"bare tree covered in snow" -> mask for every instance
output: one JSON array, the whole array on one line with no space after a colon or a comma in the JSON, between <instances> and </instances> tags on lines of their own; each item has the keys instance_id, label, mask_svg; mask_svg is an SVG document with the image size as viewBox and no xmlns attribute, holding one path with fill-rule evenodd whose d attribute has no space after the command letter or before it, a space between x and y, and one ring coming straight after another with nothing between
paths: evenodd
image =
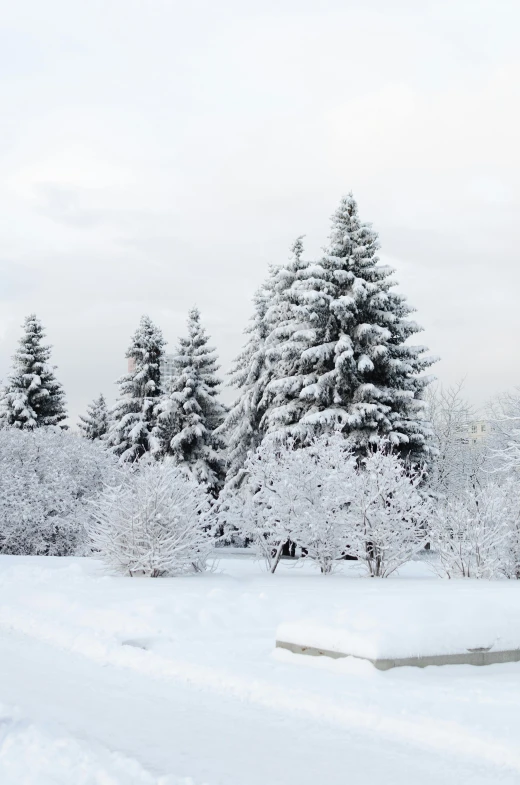
<instances>
[{"instance_id":1,"label":"bare tree covered in snow","mask_svg":"<svg viewBox=\"0 0 520 785\"><path fill-rule=\"evenodd\" d=\"M494 481L478 489L468 489L448 500L438 508L430 530L432 547L438 554L442 571L447 577L486 578L496 578L502 573L515 572L515 567L511 568L511 564L518 556L518 549L514 558L509 548L514 544L514 534L518 540L518 515L517 488L510 484L500 485Z\"/></svg>"},{"instance_id":2,"label":"bare tree covered in snow","mask_svg":"<svg viewBox=\"0 0 520 785\"><path fill-rule=\"evenodd\" d=\"M388 444L383 443L366 456L356 474L349 514L351 525L351 553L364 562L371 577L387 577L423 549L427 541L426 528L431 512L429 500L418 490L424 477L420 470L410 469L400 457L391 451Z\"/></svg>"},{"instance_id":3,"label":"bare tree covered in snow","mask_svg":"<svg viewBox=\"0 0 520 785\"><path fill-rule=\"evenodd\" d=\"M106 487L100 497L93 502L93 512L89 530L93 546L108 565L131 576L140 572L153 578L203 569L211 541L206 518L209 507L208 496L200 485L188 476L170 460L160 463L145 459L134 468L123 471L118 484Z\"/></svg>"},{"instance_id":4,"label":"bare tree covered in snow","mask_svg":"<svg viewBox=\"0 0 520 785\"><path fill-rule=\"evenodd\" d=\"M507 535L501 549L500 572L504 577L511 579L520 579L520 496L517 481L510 479L504 485L504 490L506 497L506 519Z\"/></svg>"},{"instance_id":5,"label":"bare tree covered in snow","mask_svg":"<svg viewBox=\"0 0 520 785\"><path fill-rule=\"evenodd\" d=\"M235 525L242 535L252 540L266 561L271 572L275 572L285 542L289 539L297 543L320 567L323 573L331 572L334 562L348 554L357 557L366 564L370 575L386 577L417 553L426 543L425 527L430 508L427 500L417 489L423 475L409 470L401 459L383 446L371 452L360 466L348 443L340 433L314 439L308 447L298 448L293 440L278 444L266 438L254 455L249 455L245 466L249 481L241 493L235 493L223 507L227 522Z\"/></svg>"},{"instance_id":6,"label":"bare tree covered in snow","mask_svg":"<svg viewBox=\"0 0 520 785\"><path fill-rule=\"evenodd\" d=\"M444 389L441 385L431 385L426 392L426 400L433 431L432 443L436 451L436 455L429 468L429 486L436 495L443 498L451 498L468 487L477 487L488 481L484 470L488 457L485 443L470 444L468 433L471 422L476 419L476 413L463 395L463 382L457 384Z\"/></svg>"},{"instance_id":7,"label":"bare tree covered in snow","mask_svg":"<svg viewBox=\"0 0 520 785\"><path fill-rule=\"evenodd\" d=\"M292 458L295 451L292 443L288 442L278 448L265 440L254 453L249 453L244 466L245 481L239 491L231 487L226 489L220 501L220 520L224 527L233 528L243 537L251 541L259 554L264 558L270 572L274 573L281 557L284 544L296 534L305 503L302 494L302 486L304 479L300 470L303 462L301 457L295 468Z\"/></svg>"},{"instance_id":8,"label":"bare tree covered in snow","mask_svg":"<svg viewBox=\"0 0 520 785\"><path fill-rule=\"evenodd\" d=\"M520 388L515 388L515 390L503 393L490 403L488 413L489 420L493 430L490 445L494 467L499 470L507 472L518 472L520 468Z\"/></svg>"},{"instance_id":9,"label":"bare tree covered in snow","mask_svg":"<svg viewBox=\"0 0 520 785\"><path fill-rule=\"evenodd\" d=\"M87 502L102 490L103 484L115 476L116 462L112 455L96 443L89 442L61 429L48 427L27 431L10 428L0 430L0 552L14 554L71 555L83 551L86 546L84 523Z\"/></svg>"}]
</instances>

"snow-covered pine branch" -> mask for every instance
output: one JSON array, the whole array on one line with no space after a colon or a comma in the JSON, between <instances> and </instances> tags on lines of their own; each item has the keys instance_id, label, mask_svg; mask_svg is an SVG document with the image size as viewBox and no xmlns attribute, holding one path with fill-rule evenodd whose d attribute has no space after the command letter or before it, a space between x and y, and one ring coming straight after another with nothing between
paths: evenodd
<instances>
[{"instance_id":1,"label":"snow-covered pine branch","mask_svg":"<svg viewBox=\"0 0 520 785\"><path fill-rule=\"evenodd\" d=\"M93 511L89 531L93 547L99 552L100 558L113 568L130 575L141 573L151 577L178 574L203 569L211 544L206 518L209 508L208 497L201 486L191 479L168 459L160 463L146 458L132 467L124 470L117 484L106 487L102 494L92 503Z\"/></svg>"}]
</instances>

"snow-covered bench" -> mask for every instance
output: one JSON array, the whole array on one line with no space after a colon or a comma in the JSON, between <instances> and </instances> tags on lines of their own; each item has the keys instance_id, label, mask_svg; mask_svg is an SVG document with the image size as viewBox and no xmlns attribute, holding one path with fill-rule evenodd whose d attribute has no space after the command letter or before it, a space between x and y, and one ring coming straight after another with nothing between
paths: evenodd
<instances>
[{"instance_id":1,"label":"snow-covered bench","mask_svg":"<svg viewBox=\"0 0 520 785\"><path fill-rule=\"evenodd\" d=\"M351 598L344 609L324 613L323 617L283 623L276 630L276 647L300 654L338 658L351 656L369 661L380 671L402 666L425 667L431 665L471 664L482 665L520 661L520 586L507 586L508 591L483 591L484 586L475 587L475 591L454 591L448 604L445 591L437 597L433 587L419 596L397 595L392 591L392 596L360 596Z\"/></svg>"}]
</instances>

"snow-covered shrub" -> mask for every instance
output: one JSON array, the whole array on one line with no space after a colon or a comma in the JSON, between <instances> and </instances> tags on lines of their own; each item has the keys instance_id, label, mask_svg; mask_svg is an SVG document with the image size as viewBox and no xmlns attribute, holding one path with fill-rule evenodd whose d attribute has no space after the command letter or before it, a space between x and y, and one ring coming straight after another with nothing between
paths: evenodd
<instances>
[{"instance_id":1,"label":"snow-covered shrub","mask_svg":"<svg viewBox=\"0 0 520 785\"><path fill-rule=\"evenodd\" d=\"M290 539L303 548L307 556L317 561L323 573L330 573L335 560L340 559L348 549L350 540L348 516L348 507L355 470L355 461L344 438L340 434L317 438L306 448L297 448L292 440L280 445L265 439L256 452L249 455L245 465L248 484L239 491L235 492L223 507L226 521L236 526L241 536L251 539L272 573L276 570L285 543Z\"/></svg>"},{"instance_id":2,"label":"snow-covered shrub","mask_svg":"<svg viewBox=\"0 0 520 785\"><path fill-rule=\"evenodd\" d=\"M356 484L356 461L349 444L341 434L335 434L315 439L308 448L292 451L295 463L300 464L301 490L305 505L292 539L302 547L307 558L312 558L320 566L321 572L326 574L331 572L336 561L351 553L352 535L352 524L349 512L354 499Z\"/></svg>"},{"instance_id":3,"label":"snow-covered shrub","mask_svg":"<svg viewBox=\"0 0 520 785\"><path fill-rule=\"evenodd\" d=\"M381 444L366 456L356 474L356 479L349 511L351 546L350 553L365 563L370 577L387 577L403 564L412 559L427 543L426 528L431 512L429 500L418 490L422 480L422 473L407 466L390 448L388 444Z\"/></svg>"},{"instance_id":4,"label":"snow-covered shrub","mask_svg":"<svg viewBox=\"0 0 520 785\"><path fill-rule=\"evenodd\" d=\"M244 476L246 480L240 489L230 488L225 490L219 502L219 520L225 532L239 535L252 543L260 556L264 558L269 571L274 573L281 557L284 544L293 537L297 528L297 520L301 512L301 499L300 488L296 479L290 475L284 462L291 448L289 443L276 451L269 442L263 442L255 452L249 453L244 466Z\"/></svg>"},{"instance_id":5,"label":"snow-covered shrub","mask_svg":"<svg viewBox=\"0 0 520 785\"><path fill-rule=\"evenodd\" d=\"M359 462L351 451L349 442L339 433L314 439L308 447L298 448L292 440L280 445L266 439L246 461L247 484L223 503L221 508L228 524L236 525L240 535L251 539L265 559L271 572L275 571L285 543L289 540L296 542L307 556L314 559L325 574L330 572L335 561L347 555L356 557L365 563L371 576L386 577L423 548L427 540L426 525L430 512L429 501L417 490L423 475L407 467L403 461L383 444Z\"/></svg>"},{"instance_id":6,"label":"snow-covered shrub","mask_svg":"<svg viewBox=\"0 0 520 785\"><path fill-rule=\"evenodd\" d=\"M515 563L518 558L518 504L511 486L491 482L479 489L469 488L455 498L450 499L437 510L430 532L432 547L437 553L443 573L449 577L496 578L502 573L513 577L516 570ZM517 542L515 555L510 549L515 549L515 532Z\"/></svg>"},{"instance_id":7,"label":"snow-covered shrub","mask_svg":"<svg viewBox=\"0 0 520 785\"><path fill-rule=\"evenodd\" d=\"M68 555L83 551L86 541L84 521L87 502L102 490L103 482L109 481L116 471L114 458L100 445L88 442L71 433L58 428L46 427L30 431L8 428L0 430L0 552L14 554Z\"/></svg>"},{"instance_id":8,"label":"snow-covered shrub","mask_svg":"<svg viewBox=\"0 0 520 785\"><path fill-rule=\"evenodd\" d=\"M120 480L116 485L107 487L93 503L92 519L89 526L89 532L93 546L108 565L130 575L141 573L153 577L202 569L211 544L211 536L207 529L208 497L203 488L170 461L159 463L145 459L136 465L136 469L127 469L121 473Z\"/></svg>"}]
</instances>

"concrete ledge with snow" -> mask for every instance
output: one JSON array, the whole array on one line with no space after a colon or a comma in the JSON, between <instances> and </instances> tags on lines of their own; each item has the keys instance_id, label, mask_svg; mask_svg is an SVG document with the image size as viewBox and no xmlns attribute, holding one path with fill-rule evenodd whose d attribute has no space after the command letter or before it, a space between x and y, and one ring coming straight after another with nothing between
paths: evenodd
<instances>
[{"instance_id":1,"label":"concrete ledge with snow","mask_svg":"<svg viewBox=\"0 0 520 785\"><path fill-rule=\"evenodd\" d=\"M480 666L494 664L520 661L520 649L507 650L501 651L470 650L465 653L410 657L394 658L371 658L314 647L300 645L280 640L276 640L276 647L288 650L294 653L315 656L326 656L337 659L352 656L369 661L379 670L388 670L392 668L405 666L420 667L465 664Z\"/></svg>"},{"instance_id":2,"label":"concrete ledge with snow","mask_svg":"<svg viewBox=\"0 0 520 785\"><path fill-rule=\"evenodd\" d=\"M449 604L433 595L419 597L401 596L383 596L379 593L360 602L354 595L344 610L335 609L323 619L305 619L279 624L276 633L276 647L298 654L339 658L351 657L366 660L381 671L405 666L420 667L464 664L478 666L520 661L520 592L510 593L508 598L498 595L493 599L474 596L472 592L455 593Z\"/></svg>"}]
</instances>

